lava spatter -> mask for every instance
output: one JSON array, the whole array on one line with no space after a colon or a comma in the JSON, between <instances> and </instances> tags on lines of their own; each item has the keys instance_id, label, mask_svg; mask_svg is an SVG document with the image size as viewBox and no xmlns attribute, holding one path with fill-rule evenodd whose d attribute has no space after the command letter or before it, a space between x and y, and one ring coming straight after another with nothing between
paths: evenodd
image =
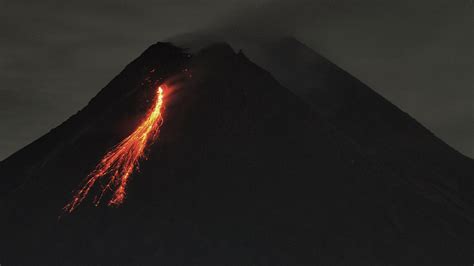
<instances>
[{"instance_id":1,"label":"lava spatter","mask_svg":"<svg viewBox=\"0 0 474 266\"><path fill-rule=\"evenodd\" d=\"M94 198L94 204L97 206L106 191L112 191L112 196L108 203L109 206L118 206L124 201L126 194L126 187L131 175L138 165L139 160L145 156L145 148L157 138L160 128L163 123L163 113L164 105L163 98L165 86L157 86L154 102L147 113L145 117L136 129L126 138L107 152L96 167L87 177L83 186L75 192L72 200L64 207L64 211L71 213L85 198L98 180L109 178L99 195Z\"/></svg>"}]
</instances>

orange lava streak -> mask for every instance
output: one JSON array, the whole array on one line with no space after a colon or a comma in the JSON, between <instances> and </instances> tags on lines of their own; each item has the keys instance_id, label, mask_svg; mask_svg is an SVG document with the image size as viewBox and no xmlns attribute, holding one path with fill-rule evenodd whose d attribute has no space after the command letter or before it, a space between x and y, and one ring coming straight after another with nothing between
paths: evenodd
<instances>
[{"instance_id":1,"label":"orange lava streak","mask_svg":"<svg viewBox=\"0 0 474 266\"><path fill-rule=\"evenodd\" d=\"M107 190L113 190L112 198L109 200L108 205L119 205L124 201L127 183L131 174L138 165L138 161L143 157L146 146L158 137L159 130L163 122L162 112L163 106L163 89L160 85L157 90L153 106L148 112L145 119L141 123L134 132L109 151L102 159L96 167L87 177L85 183L82 188L75 192L74 196L71 202L64 207L65 211L70 213L82 202L96 182L100 179L105 177L110 176L109 180L102 190L99 196L94 198L94 202L97 207L102 197Z\"/></svg>"}]
</instances>

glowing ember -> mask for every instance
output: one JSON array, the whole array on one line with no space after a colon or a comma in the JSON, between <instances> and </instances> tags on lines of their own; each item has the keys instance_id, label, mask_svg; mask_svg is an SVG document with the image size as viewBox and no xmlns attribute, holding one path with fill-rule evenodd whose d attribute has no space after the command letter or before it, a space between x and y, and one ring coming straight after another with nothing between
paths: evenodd
<instances>
[{"instance_id":1,"label":"glowing ember","mask_svg":"<svg viewBox=\"0 0 474 266\"><path fill-rule=\"evenodd\" d=\"M119 205L124 201L127 183L131 174L138 165L138 161L143 157L146 146L157 138L161 126L163 122L162 114L163 106L163 89L160 85L157 90L153 105L148 112L145 118L132 134L127 137L106 154L92 172L88 175L82 188L76 192L71 202L64 207L65 211L70 213L81 203L98 180L109 176L110 178L106 184L102 189L100 195L95 197L94 202L97 207L102 197L107 190L113 191L112 198L109 200L108 205Z\"/></svg>"}]
</instances>

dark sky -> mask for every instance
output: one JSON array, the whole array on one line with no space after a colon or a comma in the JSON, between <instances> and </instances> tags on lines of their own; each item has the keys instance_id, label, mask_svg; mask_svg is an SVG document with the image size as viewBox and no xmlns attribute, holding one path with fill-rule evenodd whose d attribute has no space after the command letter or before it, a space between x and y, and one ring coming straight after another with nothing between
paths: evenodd
<instances>
[{"instance_id":1,"label":"dark sky","mask_svg":"<svg viewBox=\"0 0 474 266\"><path fill-rule=\"evenodd\" d=\"M293 35L354 75L414 117L453 147L470 157L474 157L474 4L472 0L419 0L415 1L337 0L305 1L181 0L155 1L149 0L115 1L0 0L0 156L1 160L53 128L80 109L127 64L153 43L180 34L203 30L237 30L256 36L275 35Z\"/></svg>"}]
</instances>

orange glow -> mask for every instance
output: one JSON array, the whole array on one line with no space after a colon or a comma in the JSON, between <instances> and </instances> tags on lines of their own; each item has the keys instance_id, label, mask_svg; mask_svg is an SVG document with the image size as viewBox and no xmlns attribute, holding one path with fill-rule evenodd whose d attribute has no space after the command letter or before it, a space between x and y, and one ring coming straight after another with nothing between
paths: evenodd
<instances>
[{"instance_id":1,"label":"orange glow","mask_svg":"<svg viewBox=\"0 0 474 266\"><path fill-rule=\"evenodd\" d=\"M98 205L105 192L109 190L113 192L112 198L108 201L108 206L118 206L124 201L126 194L126 187L130 177L133 172L138 166L138 161L144 157L145 148L158 137L158 134L163 121L162 113L164 108L163 103L163 86L158 86L153 105L147 113L145 118L135 130L134 132L109 151L102 159L93 171L88 175L82 188L76 191L71 202L64 207L65 211L70 213L82 202L96 182L100 179L110 177L106 184L99 195L94 198L94 205Z\"/></svg>"}]
</instances>

